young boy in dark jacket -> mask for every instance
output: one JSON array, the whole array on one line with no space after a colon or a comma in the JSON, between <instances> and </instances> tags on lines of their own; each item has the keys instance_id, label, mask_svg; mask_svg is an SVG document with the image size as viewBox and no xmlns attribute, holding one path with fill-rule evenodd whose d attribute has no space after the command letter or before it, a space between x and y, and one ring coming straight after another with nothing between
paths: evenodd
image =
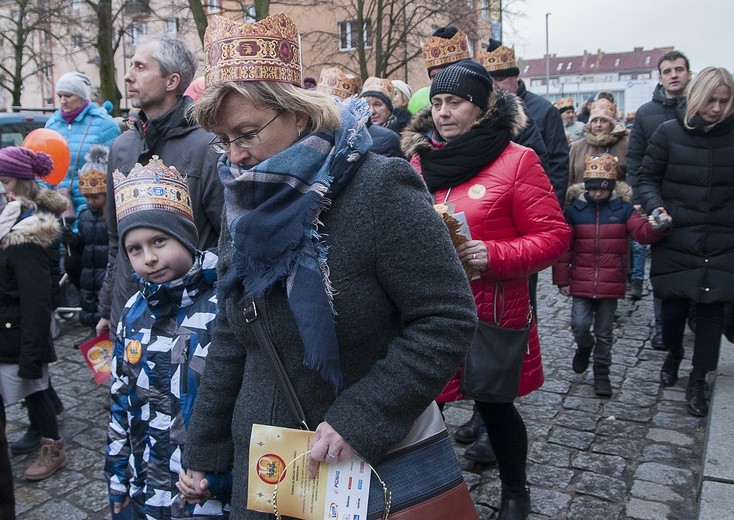
<instances>
[{"instance_id":1,"label":"young boy in dark jacket","mask_svg":"<svg viewBox=\"0 0 734 520\"><path fill-rule=\"evenodd\" d=\"M595 395L609 398L612 393L609 377L614 319L618 299L624 298L628 265L629 236L641 243L653 243L665 237L665 230L670 226L670 217L666 214L645 218L621 194L631 195L631 189L621 181L617 186L616 158L607 153L595 157L585 156L584 184L569 187L568 203L564 215L573 232L570 248L553 267L553 283L558 286L561 294L573 297L571 325L577 348L571 365L575 373L585 373L593 352Z\"/></svg>"},{"instance_id":2,"label":"young boy in dark jacket","mask_svg":"<svg viewBox=\"0 0 734 520\"><path fill-rule=\"evenodd\" d=\"M79 171L79 190L86 200L87 207L79 213L77 221L78 232L74 233L67 226L63 236L65 243L81 257L82 268L80 280L80 305L79 322L90 329L90 334L81 343L96 336L95 327L101 316L97 310L99 295L107 269L109 236L106 221L106 175L109 149L102 145L92 145L85 157L85 163Z\"/></svg>"},{"instance_id":3,"label":"young boy in dark jacket","mask_svg":"<svg viewBox=\"0 0 734 520\"><path fill-rule=\"evenodd\" d=\"M114 176L116 211L121 251L131 262L140 290L130 298L124 307L118 325L111 371L111 407L105 468L113 518L129 505L133 509L134 517L160 520L174 518L227 518L231 474L207 475L211 499L201 504L189 504L180 497L176 487L186 442L186 430L204 368L218 309L215 289L217 256L213 253L196 251L197 235L186 178L174 168L167 167L154 155L147 166L136 165L126 177L117 171Z\"/></svg>"}]
</instances>

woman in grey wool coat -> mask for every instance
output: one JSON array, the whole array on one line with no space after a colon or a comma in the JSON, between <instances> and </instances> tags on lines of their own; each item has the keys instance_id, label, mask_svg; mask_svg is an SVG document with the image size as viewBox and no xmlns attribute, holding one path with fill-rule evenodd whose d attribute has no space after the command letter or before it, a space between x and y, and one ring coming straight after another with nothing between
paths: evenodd
<instances>
[{"instance_id":1,"label":"woman in grey wool coat","mask_svg":"<svg viewBox=\"0 0 734 520\"><path fill-rule=\"evenodd\" d=\"M270 69L248 68L248 58L218 55L218 40L242 39L237 49L246 48L248 27L214 16L207 31L206 90L193 110L197 123L217 136L211 145L225 154L218 165L225 192L225 213L219 245L219 313L205 371L188 432L181 485L205 498L204 472L233 471L232 520L266 518L267 514L246 510L249 447L253 423L299 428L275 382L269 361L242 313L250 297L261 298L257 311L304 408L306 423L316 430L307 468L312 475L320 462L346 461L355 453L374 464L405 437L416 420L443 388L466 353L476 325L476 313L468 282L445 227L419 175L403 160L368 154L371 143L365 124L369 111L363 100L351 99L339 104L326 94L300 88L300 67L278 62ZM292 24L283 14L259 22L262 32ZM257 77L235 77L244 70ZM228 60L237 60L237 67L228 68Z\"/></svg>"}]
</instances>

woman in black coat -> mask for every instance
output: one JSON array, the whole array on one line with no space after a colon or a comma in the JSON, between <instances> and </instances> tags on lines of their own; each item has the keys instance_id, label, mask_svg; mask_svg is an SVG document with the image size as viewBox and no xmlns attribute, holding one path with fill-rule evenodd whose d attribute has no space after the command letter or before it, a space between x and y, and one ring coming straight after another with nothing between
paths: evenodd
<instances>
[{"instance_id":1,"label":"woman in black coat","mask_svg":"<svg viewBox=\"0 0 734 520\"><path fill-rule=\"evenodd\" d=\"M41 436L41 451L38 458L24 473L27 480L42 480L52 475L66 464L66 454L60 437L53 403L47 392L49 385L48 364L57 360L51 335L52 295L52 248L57 247L60 228L57 217L66 207L66 198L51 190L40 190L34 178L47 176L53 170L50 156L40 152L36 153L21 147L10 147L0 150L0 181L4 186L8 202L0 217L0 338L0 406L25 400L31 421L37 425Z\"/></svg>"},{"instance_id":2,"label":"woman in black coat","mask_svg":"<svg viewBox=\"0 0 734 520\"><path fill-rule=\"evenodd\" d=\"M682 342L686 319L690 305L694 305L697 319L691 375L686 396L690 414L701 417L708 415L708 406L704 394L706 372L716 369L723 327L724 304L734 301L734 81L730 73L723 68L707 67L692 81L683 113L676 119L662 124L652 136L640 170L636 193L649 215L658 208L664 208L672 217L673 231L670 236L652 247L651 279L656 296L662 299L663 340L669 351L661 371L661 384L671 386L677 382L679 366L684 353Z\"/></svg>"}]
</instances>

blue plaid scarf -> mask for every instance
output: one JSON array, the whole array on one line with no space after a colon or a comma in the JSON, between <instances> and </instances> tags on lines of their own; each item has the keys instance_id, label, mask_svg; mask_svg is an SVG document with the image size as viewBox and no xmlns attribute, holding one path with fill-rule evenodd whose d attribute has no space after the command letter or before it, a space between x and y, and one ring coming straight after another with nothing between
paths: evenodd
<instances>
[{"instance_id":1,"label":"blue plaid scarf","mask_svg":"<svg viewBox=\"0 0 734 520\"><path fill-rule=\"evenodd\" d=\"M234 253L230 268L219 282L220 302L235 289L241 288L247 296L256 298L266 295L278 281L285 281L289 305L293 313L304 347L304 366L316 371L339 392L342 380L334 318L333 298L328 275L327 256L328 250L318 231L319 217L355 173L372 144L366 125L369 109L363 100L352 99L340 104L342 127L329 133L313 133L298 141L285 150L246 170L230 163L225 155L219 164L219 174L225 189L225 205Z\"/></svg>"}]
</instances>

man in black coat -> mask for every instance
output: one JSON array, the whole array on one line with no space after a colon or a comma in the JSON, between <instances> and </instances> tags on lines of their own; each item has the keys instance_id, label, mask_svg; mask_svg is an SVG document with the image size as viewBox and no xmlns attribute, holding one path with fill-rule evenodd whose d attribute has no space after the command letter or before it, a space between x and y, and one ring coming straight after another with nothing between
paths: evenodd
<instances>
[{"instance_id":1,"label":"man in black coat","mask_svg":"<svg viewBox=\"0 0 734 520\"><path fill-rule=\"evenodd\" d=\"M569 180L569 147L566 137L562 119L559 112L550 101L528 91L524 83L520 78L519 69L516 65L514 50L504 46L496 40L490 38L487 50L489 54L484 64L498 87L503 90L511 92L521 98L528 111L537 125L546 147L548 155L548 166L546 170L561 207L563 207Z\"/></svg>"},{"instance_id":2,"label":"man in black coat","mask_svg":"<svg viewBox=\"0 0 734 520\"><path fill-rule=\"evenodd\" d=\"M217 243L220 230L223 205L223 189L216 167L219 155L207 146L213 136L188 119L187 110L194 101L182 94L194 78L197 63L193 54L180 40L165 37L146 41L137 48L125 77L131 105L139 110L135 127L125 132L114 141L110 150L107 176L107 215L109 234L108 272L99 297L99 311L102 317L96 328L98 335L109 329L114 333L123 306L138 288L132 278L133 270L126 255L118 255L119 244L112 174L116 169L127 175L137 162L146 165L155 154L168 166L174 166L187 176L198 237L197 249L204 250L214 247Z\"/></svg>"},{"instance_id":3,"label":"man in black coat","mask_svg":"<svg viewBox=\"0 0 734 520\"><path fill-rule=\"evenodd\" d=\"M627 168L626 183L635 188L640 167L650 139L657 128L666 121L676 119L679 103L683 100L687 86L691 79L689 60L684 54L678 51L672 51L662 56L658 61L659 83L653 93L652 100L644 104L637 110L629 142L627 157ZM660 316L661 302L660 298L654 298L655 331L652 341L652 348L658 350L666 350L662 337L662 324ZM645 261L647 246L632 242L632 262ZM641 279L639 285L639 292L641 297ZM633 200L637 202L637 193ZM635 270L633 265L633 274Z\"/></svg>"}]
</instances>

